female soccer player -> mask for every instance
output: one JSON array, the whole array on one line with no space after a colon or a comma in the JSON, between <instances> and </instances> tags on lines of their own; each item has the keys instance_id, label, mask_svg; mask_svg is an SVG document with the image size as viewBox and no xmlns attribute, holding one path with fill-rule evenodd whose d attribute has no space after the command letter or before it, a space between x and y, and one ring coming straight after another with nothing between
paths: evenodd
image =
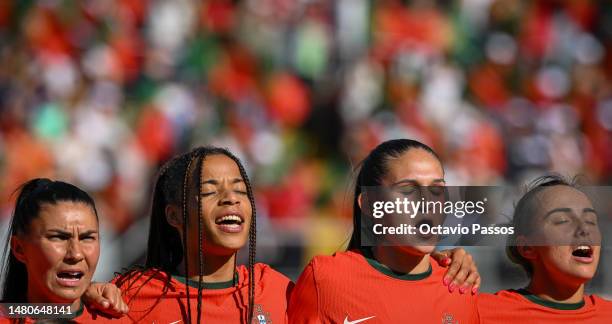
<instances>
[{"instance_id":1,"label":"female soccer player","mask_svg":"<svg viewBox=\"0 0 612 324\"><path fill-rule=\"evenodd\" d=\"M208 323L287 323L287 303L293 284L288 278L263 264L255 264L256 214L253 194L249 180L240 161L227 150L213 147L201 147L170 160L160 171L154 190L146 265L143 269L130 271L114 280L123 289L130 308L129 317L131 321L140 322L158 321L172 323L184 323L204 321ZM249 241L249 261L247 266L236 266L236 253ZM461 260L461 251L452 255L455 260Z\"/></svg>"},{"instance_id":2,"label":"female soccer player","mask_svg":"<svg viewBox=\"0 0 612 324\"><path fill-rule=\"evenodd\" d=\"M362 187L378 186L399 191L407 191L445 185L443 168L437 156L431 148L419 142L406 139L386 141L377 147L363 160L356 182L353 209L354 228L348 251L329 256L314 257L299 278L292 295L289 308L289 323L466 323L477 321L474 294L479 286L480 279L469 255L465 257L464 265L458 276L448 275L430 256L434 249L432 245L362 247L361 225L363 194ZM461 293L451 293L456 287ZM469 289L473 283L473 290Z\"/></svg>"},{"instance_id":3,"label":"female soccer player","mask_svg":"<svg viewBox=\"0 0 612 324\"><path fill-rule=\"evenodd\" d=\"M584 295L584 285L593 278L597 269L600 255L601 235L598 224L598 217L589 198L573 183L554 175L537 178L531 185L531 189L518 201L513 218L515 232L511 237L507 253L511 260L521 266L531 278L527 288L515 290L504 290L493 294L481 294L478 299L478 309L481 323L612 323L612 303L594 295Z\"/></svg>"},{"instance_id":4,"label":"female soccer player","mask_svg":"<svg viewBox=\"0 0 612 324\"><path fill-rule=\"evenodd\" d=\"M154 190L146 265L144 269L130 271L114 280L124 290L126 299L130 307L129 318L135 322L192 323L287 323L286 309L288 296L293 285L288 278L266 265L255 262L256 224L254 197L249 180L241 163L235 156L225 149L210 147L202 147L172 159L160 170ZM249 240L248 266L236 266L236 254Z\"/></svg>"},{"instance_id":5,"label":"female soccer player","mask_svg":"<svg viewBox=\"0 0 612 324\"><path fill-rule=\"evenodd\" d=\"M2 303L61 303L70 304L70 311L66 308L52 311L65 315L70 312L73 320L80 322L91 322L94 317L83 305L81 298L89 286L97 264L100 250L97 212L92 198L85 192L73 185L64 182L45 179L33 179L23 185L18 195L7 238L2 270L4 280L2 288ZM120 291L111 284L102 284L90 292L98 297L97 301L105 307L115 304L117 312L127 311L122 303ZM31 318L24 316L19 322L34 322ZM0 322L10 322L8 318L0 319Z\"/></svg>"}]
</instances>

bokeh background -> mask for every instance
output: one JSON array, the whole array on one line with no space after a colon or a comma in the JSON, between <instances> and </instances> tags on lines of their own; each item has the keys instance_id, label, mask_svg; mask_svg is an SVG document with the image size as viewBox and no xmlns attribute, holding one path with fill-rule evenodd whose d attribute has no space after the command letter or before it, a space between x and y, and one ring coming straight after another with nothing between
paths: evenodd
<instances>
[{"instance_id":1,"label":"bokeh background","mask_svg":"<svg viewBox=\"0 0 612 324\"><path fill-rule=\"evenodd\" d=\"M380 141L407 136L428 143L442 156L449 185L518 185L548 170L568 175L585 174L594 185L610 185L612 175L612 1L562 1L466 0L462 1L274 0L229 1L148 0L0 1L0 229L3 234L11 214L14 189L29 178L45 176L72 182L93 194L102 217L104 252L96 273L99 280L109 279L116 270L142 261L146 243L150 191L156 171L165 160L196 145L211 144L228 147L244 161L256 188L259 234L258 257L294 279L313 255L341 250L350 235L351 184L357 163ZM500 250L473 248L488 291L519 284L524 277L508 264ZM612 295L612 278L604 276L612 255L605 253L601 270L591 289Z\"/></svg>"}]
</instances>

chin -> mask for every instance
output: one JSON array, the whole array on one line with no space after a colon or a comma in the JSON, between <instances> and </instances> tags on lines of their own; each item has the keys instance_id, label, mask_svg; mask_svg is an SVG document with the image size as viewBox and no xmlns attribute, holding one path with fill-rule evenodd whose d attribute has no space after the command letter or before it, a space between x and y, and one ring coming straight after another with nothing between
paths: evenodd
<instances>
[{"instance_id":1,"label":"chin","mask_svg":"<svg viewBox=\"0 0 612 324\"><path fill-rule=\"evenodd\" d=\"M435 245L423 245L421 246L417 246L415 247L420 253L425 254L430 254L434 252L436 247Z\"/></svg>"},{"instance_id":2,"label":"chin","mask_svg":"<svg viewBox=\"0 0 612 324\"><path fill-rule=\"evenodd\" d=\"M245 238L239 238L233 237L235 238L226 238L221 240L220 242L221 246L225 247L229 249L233 249L238 250L245 246L248 240Z\"/></svg>"},{"instance_id":3,"label":"chin","mask_svg":"<svg viewBox=\"0 0 612 324\"><path fill-rule=\"evenodd\" d=\"M569 274L579 280L587 282L588 281L592 280L595 274L595 269L572 269Z\"/></svg>"},{"instance_id":4,"label":"chin","mask_svg":"<svg viewBox=\"0 0 612 324\"><path fill-rule=\"evenodd\" d=\"M78 299L83 295L84 291L84 289L80 289L77 291L65 291L57 292L56 294L63 299L69 302L70 303L77 299Z\"/></svg>"},{"instance_id":5,"label":"chin","mask_svg":"<svg viewBox=\"0 0 612 324\"><path fill-rule=\"evenodd\" d=\"M228 251L228 254L233 254L239 251L244 245L245 244L224 244L222 246L224 250Z\"/></svg>"},{"instance_id":6,"label":"chin","mask_svg":"<svg viewBox=\"0 0 612 324\"><path fill-rule=\"evenodd\" d=\"M556 270L550 269L548 271L548 275L555 278L556 281L560 281L565 284L576 285L585 284L591 280L595 276L596 268L589 266L583 266L577 265L566 264L562 265L557 265Z\"/></svg>"},{"instance_id":7,"label":"chin","mask_svg":"<svg viewBox=\"0 0 612 324\"><path fill-rule=\"evenodd\" d=\"M246 245L246 241L240 240L219 240L221 241L212 242L207 246L206 244L204 245L205 253L209 253L212 255L231 255L236 253Z\"/></svg>"},{"instance_id":8,"label":"chin","mask_svg":"<svg viewBox=\"0 0 612 324\"><path fill-rule=\"evenodd\" d=\"M435 251L435 246L420 245L418 246L403 246L399 247L401 251L407 254L422 256L430 254Z\"/></svg>"},{"instance_id":9,"label":"chin","mask_svg":"<svg viewBox=\"0 0 612 324\"><path fill-rule=\"evenodd\" d=\"M53 302L66 303L71 303L80 298L81 298L85 291L85 287L63 288L65 287L56 287L50 290L53 295L54 295L56 300Z\"/></svg>"}]
</instances>

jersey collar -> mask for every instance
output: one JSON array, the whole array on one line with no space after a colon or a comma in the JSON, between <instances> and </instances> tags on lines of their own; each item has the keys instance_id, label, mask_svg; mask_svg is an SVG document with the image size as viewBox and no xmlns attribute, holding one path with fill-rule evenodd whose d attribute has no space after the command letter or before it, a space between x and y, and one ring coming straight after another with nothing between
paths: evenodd
<instances>
[{"instance_id":1,"label":"jersey collar","mask_svg":"<svg viewBox=\"0 0 612 324\"><path fill-rule=\"evenodd\" d=\"M392 270L375 259L372 252L370 248L363 248L359 250L368 263L372 267L379 272L387 276L397 279L409 281L417 281L425 279L429 277L432 273L432 267L430 263L428 270L422 273L415 274L403 273Z\"/></svg>"},{"instance_id":2,"label":"jersey collar","mask_svg":"<svg viewBox=\"0 0 612 324\"><path fill-rule=\"evenodd\" d=\"M581 308L585 305L585 301L583 300L577 303L563 303L547 300L540 297L532 293L525 289L519 289L514 291L520 294L530 301L536 304L546 307L559 310L577 310Z\"/></svg>"},{"instance_id":3,"label":"jersey collar","mask_svg":"<svg viewBox=\"0 0 612 324\"><path fill-rule=\"evenodd\" d=\"M228 281L222 282L202 282L202 288L212 290L220 289L224 289L232 287L238 284L239 278L237 271L234 275L234 279ZM176 280L191 287L198 288L198 281L196 280L187 279L186 277L177 275L172 275Z\"/></svg>"},{"instance_id":4,"label":"jersey collar","mask_svg":"<svg viewBox=\"0 0 612 324\"><path fill-rule=\"evenodd\" d=\"M75 311L73 311L71 315L66 317L68 319L73 319L77 318L83 314L84 310L84 303L82 300L79 305L79 308Z\"/></svg>"}]
</instances>

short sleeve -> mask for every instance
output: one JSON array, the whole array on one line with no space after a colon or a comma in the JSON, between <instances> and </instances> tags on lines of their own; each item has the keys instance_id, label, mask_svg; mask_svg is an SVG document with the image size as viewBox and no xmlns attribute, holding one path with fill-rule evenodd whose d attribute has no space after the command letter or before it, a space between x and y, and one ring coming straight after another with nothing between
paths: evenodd
<instances>
[{"instance_id":1,"label":"short sleeve","mask_svg":"<svg viewBox=\"0 0 612 324\"><path fill-rule=\"evenodd\" d=\"M319 314L319 302L317 284L315 274L314 260L306 266L306 267L300 276L292 292L288 309L289 323L302 324L320 323Z\"/></svg>"}]
</instances>

